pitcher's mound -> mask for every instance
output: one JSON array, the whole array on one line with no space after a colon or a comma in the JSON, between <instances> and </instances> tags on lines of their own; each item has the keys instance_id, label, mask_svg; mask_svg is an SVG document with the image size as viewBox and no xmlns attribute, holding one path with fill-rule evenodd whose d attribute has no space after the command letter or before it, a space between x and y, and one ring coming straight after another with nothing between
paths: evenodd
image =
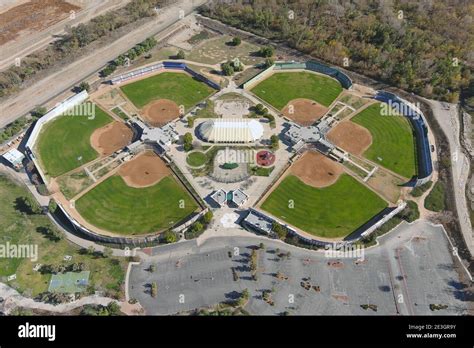
<instances>
[{"instance_id":1,"label":"pitcher's mound","mask_svg":"<svg viewBox=\"0 0 474 348\"><path fill-rule=\"evenodd\" d=\"M160 127L173 120L180 116L179 107L174 101L166 99L159 99L149 103L143 108L141 113L145 121L154 127Z\"/></svg>"},{"instance_id":2,"label":"pitcher's mound","mask_svg":"<svg viewBox=\"0 0 474 348\"><path fill-rule=\"evenodd\" d=\"M319 188L329 186L336 182L339 177L343 172L342 166L329 158L319 153L311 151L306 151L302 157L295 162L291 168L291 172L305 183L308 185Z\"/></svg>"},{"instance_id":3,"label":"pitcher's mound","mask_svg":"<svg viewBox=\"0 0 474 348\"><path fill-rule=\"evenodd\" d=\"M118 173L124 180L128 186L139 188L156 185L163 177L170 175L170 170L166 165L162 159L157 156L153 151L147 151L138 155L133 159L122 165L118 171Z\"/></svg>"},{"instance_id":4,"label":"pitcher's mound","mask_svg":"<svg viewBox=\"0 0 474 348\"><path fill-rule=\"evenodd\" d=\"M92 134L90 140L92 147L101 155L107 156L131 143L133 136L133 132L128 126L121 122L117 121L114 121L102 127L95 130Z\"/></svg>"},{"instance_id":5,"label":"pitcher's mound","mask_svg":"<svg viewBox=\"0 0 474 348\"><path fill-rule=\"evenodd\" d=\"M314 101L309 99L299 98L290 101L284 108L282 112L286 117L299 124L303 126L309 126L324 116L328 110L327 108L318 103Z\"/></svg>"}]
</instances>

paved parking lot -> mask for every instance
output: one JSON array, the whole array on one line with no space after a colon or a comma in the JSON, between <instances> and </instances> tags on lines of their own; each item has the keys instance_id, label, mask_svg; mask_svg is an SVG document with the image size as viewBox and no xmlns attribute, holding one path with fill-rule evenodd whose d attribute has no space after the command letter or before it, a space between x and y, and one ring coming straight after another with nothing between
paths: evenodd
<instances>
[{"instance_id":1,"label":"paved parking lot","mask_svg":"<svg viewBox=\"0 0 474 348\"><path fill-rule=\"evenodd\" d=\"M404 225L381 239L381 246L365 250L365 259L361 262L354 259L329 259L321 252L312 252L286 245L278 241L264 240L253 237L221 237L209 239L199 247L192 241L155 249L155 254L133 268L130 277L130 293L132 298L137 298L148 314L169 315L215 304L235 298L245 289L249 290L251 297L245 308L249 313L256 315L274 315L283 313L307 315L360 315L383 314L423 315L440 314L453 315L466 314L469 302L465 295L467 289L460 281L454 265L448 242L442 229L421 221L412 225ZM257 247L262 240L266 248L258 251L257 281L251 279L249 258L252 249ZM272 290L273 307L262 299L262 290ZM157 298L150 297L148 285L155 281L158 286ZM429 304L446 304L449 308L433 312L429 309ZM312 288L307 290L301 285L306 281L310 286L319 287L319 292ZM231 267L237 271L240 279L234 282ZM369 304L376 306L376 311L360 307ZM153 273L147 270L152 263L157 268ZM289 279L280 280L276 277L277 273ZM289 251L290 257L282 255Z\"/></svg>"}]
</instances>

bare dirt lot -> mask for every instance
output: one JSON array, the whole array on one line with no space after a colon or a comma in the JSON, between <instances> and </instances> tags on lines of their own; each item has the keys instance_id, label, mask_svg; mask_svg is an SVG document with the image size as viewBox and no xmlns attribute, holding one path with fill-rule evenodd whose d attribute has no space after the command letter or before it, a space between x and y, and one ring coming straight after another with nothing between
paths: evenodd
<instances>
[{"instance_id":1,"label":"bare dirt lot","mask_svg":"<svg viewBox=\"0 0 474 348\"><path fill-rule=\"evenodd\" d=\"M90 141L93 148L101 154L107 156L131 143L133 136L133 131L127 126L123 123L118 121L114 121L96 130L92 133Z\"/></svg>"},{"instance_id":2,"label":"bare dirt lot","mask_svg":"<svg viewBox=\"0 0 474 348\"><path fill-rule=\"evenodd\" d=\"M294 163L290 170L290 172L301 179L305 183L314 187L320 188L329 186L335 183L339 177L344 171L342 166L329 158L319 153L311 151L307 151L303 156Z\"/></svg>"},{"instance_id":3,"label":"bare dirt lot","mask_svg":"<svg viewBox=\"0 0 474 348\"><path fill-rule=\"evenodd\" d=\"M177 118L180 114L178 105L173 101L166 99L158 99L160 100L153 101L148 104L142 109L141 113L145 121L151 125L155 127L159 127L164 125L169 122Z\"/></svg>"},{"instance_id":4,"label":"bare dirt lot","mask_svg":"<svg viewBox=\"0 0 474 348\"><path fill-rule=\"evenodd\" d=\"M6 12L0 13L0 23L2 23L0 30L0 46L9 41L13 40L19 36L34 31L40 31L66 18L70 15L70 11L78 12L81 8L62 0L33 0L8 9Z\"/></svg>"},{"instance_id":5,"label":"bare dirt lot","mask_svg":"<svg viewBox=\"0 0 474 348\"><path fill-rule=\"evenodd\" d=\"M299 98L290 101L284 108L282 112L286 117L290 119L303 126L308 126L312 124L324 116L328 110L327 108L314 101L309 99Z\"/></svg>"},{"instance_id":6,"label":"bare dirt lot","mask_svg":"<svg viewBox=\"0 0 474 348\"><path fill-rule=\"evenodd\" d=\"M336 145L349 152L356 155L362 155L365 151L372 143L372 137L369 131L365 128L359 125L348 120L340 123L330 131L327 135L328 139Z\"/></svg>"},{"instance_id":7,"label":"bare dirt lot","mask_svg":"<svg viewBox=\"0 0 474 348\"><path fill-rule=\"evenodd\" d=\"M152 151L147 151L140 154L133 159L121 166L118 172L119 175L122 176L127 185L131 187L135 187L139 188L144 187L151 186L159 182L163 178L170 175L171 171L162 160Z\"/></svg>"}]
</instances>

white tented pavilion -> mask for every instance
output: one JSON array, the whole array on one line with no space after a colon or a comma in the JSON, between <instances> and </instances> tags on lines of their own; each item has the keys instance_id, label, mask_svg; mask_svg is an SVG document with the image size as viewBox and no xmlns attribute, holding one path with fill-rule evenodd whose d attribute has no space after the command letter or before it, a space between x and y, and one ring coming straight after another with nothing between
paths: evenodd
<instances>
[{"instance_id":1,"label":"white tented pavilion","mask_svg":"<svg viewBox=\"0 0 474 348\"><path fill-rule=\"evenodd\" d=\"M262 137L264 131L263 127L259 121L246 119L218 119L207 121L201 124L198 131L203 140L215 143L247 143L256 141Z\"/></svg>"}]
</instances>

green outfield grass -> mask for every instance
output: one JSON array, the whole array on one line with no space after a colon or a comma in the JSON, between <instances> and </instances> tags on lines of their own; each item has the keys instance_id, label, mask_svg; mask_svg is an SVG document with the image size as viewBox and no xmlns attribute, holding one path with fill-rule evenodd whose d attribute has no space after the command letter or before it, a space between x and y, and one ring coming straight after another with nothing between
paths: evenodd
<instances>
[{"instance_id":1,"label":"green outfield grass","mask_svg":"<svg viewBox=\"0 0 474 348\"><path fill-rule=\"evenodd\" d=\"M261 206L262 209L298 228L308 233L325 238L341 238L347 236L386 207L387 203L373 192L348 175L344 173L333 185L320 189L307 185L295 176L291 175L287 177L278 185ZM294 208L289 207L291 199L294 203Z\"/></svg>"},{"instance_id":2,"label":"green outfield grass","mask_svg":"<svg viewBox=\"0 0 474 348\"><path fill-rule=\"evenodd\" d=\"M165 177L154 186L142 188L133 188L128 186L120 176L112 176L97 186L76 201L76 207L79 213L90 223L100 228L122 235L136 235L154 232L168 228L180 221L197 209L198 205L179 183L171 176Z\"/></svg>"},{"instance_id":3,"label":"green outfield grass","mask_svg":"<svg viewBox=\"0 0 474 348\"><path fill-rule=\"evenodd\" d=\"M197 80L186 74L169 72L166 72L135 82L122 86L121 89L132 103L139 108L143 107L151 101L161 99L168 99L173 101L179 105L183 105L187 109L193 106L213 93L213 89L204 83Z\"/></svg>"},{"instance_id":4,"label":"green outfield grass","mask_svg":"<svg viewBox=\"0 0 474 348\"><path fill-rule=\"evenodd\" d=\"M90 119L85 116L62 116L45 124L38 138L37 147L37 151L43 168L46 174L55 177L70 171L97 158L98 154L92 147L90 143L90 137L95 130L111 122L112 118L99 108L95 106L95 119Z\"/></svg>"},{"instance_id":5,"label":"green outfield grass","mask_svg":"<svg viewBox=\"0 0 474 348\"><path fill-rule=\"evenodd\" d=\"M339 82L333 79L328 77L307 72L283 72L274 74L250 90L256 95L279 110L282 110L285 105L291 100L299 98L304 98L313 100L327 107L339 96L343 89Z\"/></svg>"},{"instance_id":6,"label":"green outfield grass","mask_svg":"<svg viewBox=\"0 0 474 348\"><path fill-rule=\"evenodd\" d=\"M364 156L369 159L394 172L408 179L416 174L416 148L414 135L409 120L403 116L385 116L381 115L381 103L377 103L370 106L350 120L368 129L371 133L373 142L369 148L365 151Z\"/></svg>"}]
</instances>

